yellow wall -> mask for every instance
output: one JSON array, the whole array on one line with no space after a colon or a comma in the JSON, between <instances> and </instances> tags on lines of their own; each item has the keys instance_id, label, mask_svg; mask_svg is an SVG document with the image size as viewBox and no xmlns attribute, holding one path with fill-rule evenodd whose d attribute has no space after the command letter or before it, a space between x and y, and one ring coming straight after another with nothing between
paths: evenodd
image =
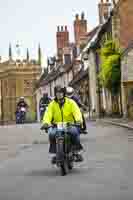
<instances>
[{"instance_id":1,"label":"yellow wall","mask_svg":"<svg viewBox=\"0 0 133 200\"><path fill-rule=\"evenodd\" d=\"M19 66L19 68L17 67L14 71L14 67L13 70L9 73L0 73L1 78L2 82L2 91L3 106L1 106L3 111L3 120L7 122L10 121L14 121L15 119L15 114L17 102L18 102L20 97L23 96L25 97L25 100L29 106L28 114L27 115L28 119L35 118L36 112L36 95L35 97L33 88L36 81L39 76L40 76L41 72L41 67L39 66L28 66L28 69L27 67ZM20 73L18 69L22 69L20 71ZM37 67L39 68L34 68Z\"/></svg>"}]
</instances>

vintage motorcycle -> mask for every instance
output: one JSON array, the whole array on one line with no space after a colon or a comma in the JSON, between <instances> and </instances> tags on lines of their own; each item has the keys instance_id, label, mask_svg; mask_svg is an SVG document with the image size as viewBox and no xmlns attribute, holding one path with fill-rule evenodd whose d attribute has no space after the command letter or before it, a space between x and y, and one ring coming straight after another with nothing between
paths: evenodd
<instances>
[{"instance_id":1,"label":"vintage motorcycle","mask_svg":"<svg viewBox=\"0 0 133 200\"><path fill-rule=\"evenodd\" d=\"M25 107L21 107L17 110L16 115L16 124L23 124L25 122L26 114L26 108Z\"/></svg>"},{"instance_id":2,"label":"vintage motorcycle","mask_svg":"<svg viewBox=\"0 0 133 200\"><path fill-rule=\"evenodd\" d=\"M75 124L69 123L64 123L60 122L62 123L58 123L55 125L51 125L47 128L56 128L56 136L55 134L56 142L56 159L55 163L56 165L60 170L61 175L63 176L67 175L68 171L73 169L74 163L75 162L76 162L77 151L75 146L72 143L72 139L70 131L69 133L69 128L72 126L76 126ZM42 127L41 130L43 129Z\"/></svg>"}]
</instances>

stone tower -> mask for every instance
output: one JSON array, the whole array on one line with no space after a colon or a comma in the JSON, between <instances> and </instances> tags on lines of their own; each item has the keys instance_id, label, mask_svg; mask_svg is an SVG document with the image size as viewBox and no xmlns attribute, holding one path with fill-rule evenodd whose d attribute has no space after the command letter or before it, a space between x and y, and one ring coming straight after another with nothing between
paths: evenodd
<instances>
[{"instance_id":1,"label":"stone tower","mask_svg":"<svg viewBox=\"0 0 133 200\"><path fill-rule=\"evenodd\" d=\"M76 14L74 22L74 30L75 42L77 46L80 44L80 41L83 36L84 38L87 33L87 20L86 20L83 12L82 11L81 18L82 19L80 19L78 14Z\"/></svg>"},{"instance_id":2,"label":"stone tower","mask_svg":"<svg viewBox=\"0 0 133 200\"><path fill-rule=\"evenodd\" d=\"M60 27L59 25L57 28L56 38L57 40L57 52L58 58L61 62L62 60L63 52L63 48L66 47L70 46L69 45L69 33L67 29L67 26L63 27L63 26Z\"/></svg>"},{"instance_id":3,"label":"stone tower","mask_svg":"<svg viewBox=\"0 0 133 200\"><path fill-rule=\"evenodd\" d=\"M112 4L112 2L111 4L109 0L100 0L100 3L98 4L99 12L99 23L102 24L105 22L105 19L106 21L109 16L110 11Z\"/></svg>"}]
</instances>

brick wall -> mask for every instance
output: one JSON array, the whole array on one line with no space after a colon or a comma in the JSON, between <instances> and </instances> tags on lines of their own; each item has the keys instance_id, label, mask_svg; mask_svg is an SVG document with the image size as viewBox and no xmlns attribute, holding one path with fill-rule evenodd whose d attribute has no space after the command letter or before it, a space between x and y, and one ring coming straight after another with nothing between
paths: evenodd
<instances>
[{"instance_id":1,"label":"brick wall","mask_svg":"<svg viewBox=\"0 0 133 200\"><path fill-rule=\"evenodd\" d=\"M133 41L133 0L121 0L119 6L120 23L120 42L123 48L126 48L130 42L132 39Z\"/></svg>"}]
</instances>

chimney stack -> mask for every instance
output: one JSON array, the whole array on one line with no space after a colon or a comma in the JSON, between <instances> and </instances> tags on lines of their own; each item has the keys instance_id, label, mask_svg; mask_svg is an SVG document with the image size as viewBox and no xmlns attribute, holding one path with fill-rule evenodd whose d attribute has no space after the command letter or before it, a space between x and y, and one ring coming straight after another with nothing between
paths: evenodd
<instances>
[{"instance_id":1,"label":"chimney stack","mask_svg":"<svg viewBox=\"0 0 133 200\"><path fill-rule=\"evenodd\" d=\"M79 44L82 36L83 38L87 33L87 20L85 19L85 15L83 11L81 14L81 19L79 19L79 15L77 14L76 14L74 22L74 29L75 41L76 45L80 45Z\"/></svg>"},{"instance_id":2,"label":"chimney stack","mask_svg":"<svg viewBox=\"0 0 133 200\"><path fill-rule=\"evenodd\" d=\"M63 33L63 26L61 26L61 30Z\"/></svg>"},{"instance_id":3,"label":"chimney stack","mask_svg":"<svg viewBox=\"0 0 133 200\"><path fill-rule=\"evenodd\" d=\"M99 23L102 24L108 19L110 13L111 5L112 5L109 0L100 0L100 3L98 4L99 14Z\"/></svg>"},{"instance_id":4,"label":"chimney stack","mask_svg":"<svg viewBox=\"0 0 133 200\"><path fill-rule=\"evenodd\" d=\"M58 25L57 34L56 32L57 47L57 53L59 60L63 61L62 60L63 52L63 48L66 47L68 47L69 43L69 33L66 25L64 28L63 26L59 27Z\"/></svg>"},{"instance_id":5,"label":"chimney stack","mask_svg":"<svg viewBox=\"0 0 133 200\"><path fill-rule=\"evenodd\" d=\"M57 32L61 31L60 30L60 27L58 25L57 27Z\"/></svg>"}]
</instances>

